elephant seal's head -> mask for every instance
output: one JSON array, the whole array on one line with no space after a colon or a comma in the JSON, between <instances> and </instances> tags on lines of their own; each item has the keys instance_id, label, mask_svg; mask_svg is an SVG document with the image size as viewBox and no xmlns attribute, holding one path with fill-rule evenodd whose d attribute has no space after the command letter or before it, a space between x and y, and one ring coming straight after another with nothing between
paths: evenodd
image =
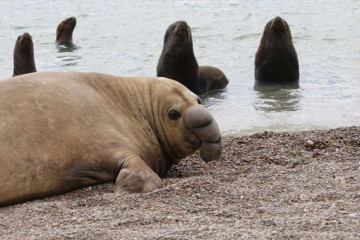
<instances>
[{"instance_id":1,"label":"elephant seal's head","mask_svg":"<svg viewBox=\"0 0 360 240\"><path fill-rule=\"evenodd\" d=\"M222 139L218 125L210 113L201 105L201 101L199 97L193 93L180 83L164 78L158 78L162 81L157 81L151 88L151 97L154 116L159 139L166 156L174 161L181 159L191 154L200 148L200 157L207 162L220 159L222 150Z\"/></svg>"}]
</instances>

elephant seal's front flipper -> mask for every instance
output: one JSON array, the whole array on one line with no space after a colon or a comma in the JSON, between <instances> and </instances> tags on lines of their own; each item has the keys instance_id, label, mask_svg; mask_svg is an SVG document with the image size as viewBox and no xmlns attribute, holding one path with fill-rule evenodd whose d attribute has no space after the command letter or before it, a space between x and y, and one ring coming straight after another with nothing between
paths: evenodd
<instances>
[{"instance_id":1,"label":"elephant seal's front flipper","mask_svg":"<svg viewBox=\"0 0 360 240\"><path fill-rule=\"evenodd\" d=\"M116 179L116 192L138 193L142 193L149 192L161 187L162 183L160 177L139 157L130 153L124 154L122 153L119 155L126 156L122 159L118 159L121 163L122 167Z\"/></svg>"},{"instance_id":2,"label":"elephant seal's front flipper","mask_svg":"<svg viewBox=\"0 0 360 240\"><path fill-rule=\"evenodd\" d=\"M159 176L144 163L144 161L134 156L131 160L131 164L126 168L121 169L116 179L116 192L139 193L151 192L156 189L161 187L161 180Z\"/></svg>"}]
</instances>

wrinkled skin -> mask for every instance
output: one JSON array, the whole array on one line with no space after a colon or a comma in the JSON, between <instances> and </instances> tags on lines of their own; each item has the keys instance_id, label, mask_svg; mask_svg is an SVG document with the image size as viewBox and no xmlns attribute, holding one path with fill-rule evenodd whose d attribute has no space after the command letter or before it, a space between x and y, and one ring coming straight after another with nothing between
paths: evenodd
<instances>
[{"instance_id":1,"label":"wrinkled skin","mask_svg":"<svg viewBox=\"0 0 360 240\"><path fill-rule=\"evenodd\" d=\"M191 30L187 23L183 21L177 21L169 26L165 34L163 48L157 67L157 77L165 77L176 80L184 85L193 92L200 95L213 90L222 89L226 87L228 83L228 80L223 72L218 68L207 66L199 67L194 54L192 39Z\"/></svg>"},{"instance_id":2,"label":"wrinkled skin","mask_svg":"<svg viewBox=\"0 0 360 240\"><path fill-rule=\"evenodd\" d=\"M30 73L38 71L36 69L34 57L34 47L31 35L29 33L25 33L19 36L18 36L17 40L15 44L13 58L14 69L13 70L13 76L15 76Z\"/></svg>"},{"instance_id":3,"label":"wrinkled skin","mask_svg":"<svg viewBox=\"0 0 360 240\"><path fill-rule=\"evenodd\" d=\"M56 38L56 42L61 43L72 43L73 39L72 38L73 31L76 25L76 21L77 22L75 17L71 17L62 21L57 27Z\"/></svg>"},{"instance_id":4,"label":"wrinkled skin","mask_svg":"<svg viewBox=\"0 0 360 240\"><path fill-rule=\"evenodd\" d=\"M159 176L163 175L171 165L200 149L200 154L204 161L212 161L220 158L222 148L220 131L216 122L207 110L199 104L200 100L196 95L177 82L166 78L123 78L97 73L74 73L44 72L25 75L0 81L0 130L1 134L0 163L0 205L7 205L69 191L78 188L94 184L113 181L116 185L116 192L148 192L161 187L161 180Z\"/></svg>"},{"instance_id":5,"label":"wrinkled skin","mask_svg":"<svg viewBox=\"0 0 360 240\"><path fill-rule=\"evenodd\" d=\"M299 66L296 51L293 45L290 29L286 21L279 17L270 20L265 27L261 41L255 57L255 79L264 82L273 82L284 83L295 82L299 80Z\"/></svg>"}]
</instances>

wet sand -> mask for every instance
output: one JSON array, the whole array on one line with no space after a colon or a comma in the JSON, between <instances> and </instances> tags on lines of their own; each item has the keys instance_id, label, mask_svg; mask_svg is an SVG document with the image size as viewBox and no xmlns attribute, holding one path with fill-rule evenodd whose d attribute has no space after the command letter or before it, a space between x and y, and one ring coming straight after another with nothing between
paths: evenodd
<instances>
[{"instance_id":1,"label":"wet sand","mask_svg":"<svg viewBox=\"0 0 360 240\"><path fill-rule=\"evenodd\" d=\"M330 130L289 133L276 133L268 132L242 137L223 137L224 149L221 161L204 163L195 155L189 157L170 170L167 177L163 179L164 187L153 192L145 194L114 194L114 185L109 183L85 188L65 194L7 207L0 208L0 239L243 239L255 238L266 239L297 239L301 238L332 239L359 239L360 173L359 169L360 151L360 127L349 127Z\"/></svg>"}]
</instances>

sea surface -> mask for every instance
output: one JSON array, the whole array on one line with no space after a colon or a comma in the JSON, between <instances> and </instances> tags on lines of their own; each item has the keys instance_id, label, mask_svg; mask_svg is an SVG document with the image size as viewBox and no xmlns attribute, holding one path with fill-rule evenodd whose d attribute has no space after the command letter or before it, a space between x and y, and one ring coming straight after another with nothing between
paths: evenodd
<instances>
[{"instance_id":1,"label":"sea surface","mask_svg":"<svg viewBox=\"0 0 360 240\"><path fill-rule=\"evenodd\" d=\"M360 0L327 1L323 0L313 1L296 0L286 1L254 0L234 1L207 1L203 0L191 1L140 0L134 1L54 1L37 0L27 1L13 0L0 2L0 79L11 77L13 69L13 48L18 35L28 31L33 37L37 71L85 71L102 72L122 76L156 76L156 65L162 49L164 33L169 25L178 20L186 20L192 30L194 49L199 65L209 65L219 67L227 76L230 82L225 90L203 96L203 103L214 116L224 134L246 134L265 131L291 131L333 128L343 126L360 126ZM254 73L254 56L260 41L265 24L277 15L283 18L289 23L300 66L300 83L298 88L283 88L279 86L255 86ZM55 44L56 27L60 21L71 16L77 17L77 25L73 34L74 44L68 46Z\"/></svg>"}]
</instances>

